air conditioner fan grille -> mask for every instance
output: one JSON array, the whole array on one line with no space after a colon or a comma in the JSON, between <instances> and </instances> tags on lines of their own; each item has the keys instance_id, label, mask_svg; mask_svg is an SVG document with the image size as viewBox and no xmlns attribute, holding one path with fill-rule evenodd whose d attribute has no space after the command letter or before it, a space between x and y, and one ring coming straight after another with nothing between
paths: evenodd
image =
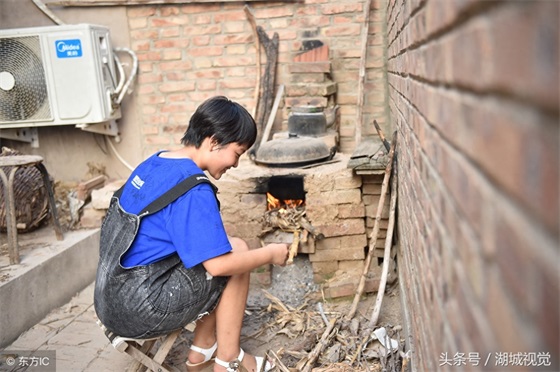
<instances>
[{"instance_id":1,"label":"air conditioner fan grille","mask_svg":"<svg viewBox=\"0 0 560 372\"><path fill-rule=\"evenodd\" d=\"M39 38L34 36L26 37L0 39L0 123L5 122L30 121L50 119L51 115L49 107L47 85L41 57Z\"/></svg>"}]
</instances>

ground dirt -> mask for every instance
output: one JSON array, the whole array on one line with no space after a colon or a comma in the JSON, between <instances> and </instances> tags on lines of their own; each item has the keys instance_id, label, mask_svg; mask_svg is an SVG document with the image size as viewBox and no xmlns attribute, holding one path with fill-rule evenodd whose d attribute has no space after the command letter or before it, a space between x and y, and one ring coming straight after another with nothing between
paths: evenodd
<instances>
[{"instance_id":1,"label":"ground dirt","mask_svg":"<svg viewBox=\"0 0 560 372\"><path fill-rule=\"evenodd\" d=\"M268 353L279 368L281 364L290 371L299 371L305 368L303 364L316 346L327 328L319 307L327 321L336 319L333 336L324 342L324 348L315 362L311 364L310 371L382 371L401 371L402 360L397 351L389 357L384 357L379 351L378 341L369 340L366 349L358 355L358 346L372 332L367 330L376 295L363 296L352 321L344 320L351 308L353 298L330 300L323 298L320 285L313 284L311 265L306 255L299 255L292 265L284 267L273 267L271 287L252 287L250 293L242 331L241 346L248 353L262 356ZM385 327L390 337L398 341L400 350L405 352L403 344L401 308L398 284L392 284L384 295L378 327ZM172 364L182 368L192 341L192 333L184 331L167 359Z\"/></svg>"},{"instance_id":2,"label":"ground dirt","mask_svg":"<svg viewBox=\"0 0 560 372\"><path fill-rule=\"evenodd\" d=\"M300 254L295 259L293 264L283 267L273 266L271 276L271 285L267 288L252 286L250 292L242 331L241 346L248 353L262 356L267 355L276 363L275 371L379 371L400 372L405 350L401 307L398 282L389 285L383 298L380 316L375 328L384 327L390 337L398 342L398 351L387 354L379 343L371 338L372 331L368 326L376 297L376 293L363 296L360 302L355 315L351 320L345 319L352 306L353 298L330 299L324 298L321 285L314 284L312 269L307 255ZM77 221L65 196L73 186L57 184L56 193L59 221L65 231L76 229ZM184 330L165 361L181 370L185 370L185 363L192 340L192 333ZM327 323L336 318L334 329L325 340L321 341L327 327ZM0 234L0 254L7 255L7 246L4 234ZM313 362L308 362L309 356L322 345L321 351ZM364 340L368 341L365 348L360 347ZM25 246L24 233L20 245ZM8 279L0 274L0 282ZM45 225L49 225L51 221L45 221ZM213 371L210 366L206 371Z\"/></svg>"}]
</instances>

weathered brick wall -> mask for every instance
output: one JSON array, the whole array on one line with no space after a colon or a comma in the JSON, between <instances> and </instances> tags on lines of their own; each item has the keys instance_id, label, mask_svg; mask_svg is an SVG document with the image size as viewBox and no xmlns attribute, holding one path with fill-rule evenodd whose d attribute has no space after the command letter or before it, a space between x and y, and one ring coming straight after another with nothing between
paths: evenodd
<instances>
[{"instance_id":1,"label":"weathered brick wall","mask_svg":"<svg viewBox=\"0 0 560 372\"><path fill-rule=\"evenodd\" d=\"M132 48L139 56L139 73L136 91L140 121L138 125L143 137L143 157L147 156L159 149L176 147L192 112L207 97L220 93L240 102L253 112L255 104L254 94L257 76L255 43L250 25L244 12L242 3L202 3L195 4L127 7ZM336 0L308 0L300 2L249 2L258 26L262 26L270 38L276 32L279 36L279 51L276 83L288 86L293 82L289 68L305 40L319 40L329 47L331 66L331 76L337 87L335 103L339 105L340 150L349 154L354 150L358 95L357 82L361 56L360 39L364 24L364 1ZM382 27L385 8L382 0L374 0L371 5L368 41L362 137L376 135L371 123L375 117L383 127L388 124L386 98L383 92L383 48ZM281 130L288 113L282 105L274 127ZM263 70L267 58L262 51Z\"/></svg>"},{"instance_id":2,"label":"weathered brick wall","mask_svg":"<svg viewBox=\"0 0 560 372\"><path fill-rule=\"evenodd\" d=\"M486 362L496 370L515 370L515 354L530 358L518 362L529 370L535 370L529 351L549 355L550 370L558 370L559 332L559 255L559 103L559 3L554 1L483 1L389 0L387 8L388 75L391 118L398 131L399 193L398 227L400 244L399 259L400 273L409 315L414 367L421 371L454 370L458 367L443 365L461 363L460 353L464 353L466 366L472 366L480 358L478 369Z\"/></svg>"}]
</instances>

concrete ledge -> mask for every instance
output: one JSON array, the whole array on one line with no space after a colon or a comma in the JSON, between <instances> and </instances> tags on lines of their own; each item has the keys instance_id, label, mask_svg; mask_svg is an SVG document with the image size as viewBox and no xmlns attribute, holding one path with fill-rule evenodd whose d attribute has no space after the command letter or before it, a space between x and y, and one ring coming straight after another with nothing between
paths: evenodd
<instances>
[{"instance_id":1,"label":"concrete ledge","mask_svg":"<svg viewBox=\"0 0 560 372\"><path fill-rule=\"evenodd\" d=\"M20 334L35 325L53 309L61 306L66 303L79 292L94 281L98 261L99 229L71 231L64 233L64 241L56 241L52 229L45 229L34 238L28 238L23 234L18 236L20 243L21 264L12 266L6 265L7 260L0 260L0 348L6 347L18 338Z\"/></svg>"}]
</instances>

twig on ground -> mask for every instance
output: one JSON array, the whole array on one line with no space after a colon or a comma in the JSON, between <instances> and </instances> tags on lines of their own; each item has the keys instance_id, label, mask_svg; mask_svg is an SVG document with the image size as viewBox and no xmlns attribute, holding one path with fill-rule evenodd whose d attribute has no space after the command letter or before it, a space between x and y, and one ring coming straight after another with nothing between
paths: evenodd
<instances>
[{"instance_id":1,"label":"twig on ground","mask_svg":"<svg viewBox=\"0 0 560 372\"><path fill-rule=\"evenodd\" d=\"M324 332L321 338L306 360L300 368L299 363L298 364L297 369L303 372L310 372L315 362L324 348L328 345L328 341L337 331L333 329L337 321L337 318L333 318L330 322L329 325Z\"/></svg>"}]
</instances>

